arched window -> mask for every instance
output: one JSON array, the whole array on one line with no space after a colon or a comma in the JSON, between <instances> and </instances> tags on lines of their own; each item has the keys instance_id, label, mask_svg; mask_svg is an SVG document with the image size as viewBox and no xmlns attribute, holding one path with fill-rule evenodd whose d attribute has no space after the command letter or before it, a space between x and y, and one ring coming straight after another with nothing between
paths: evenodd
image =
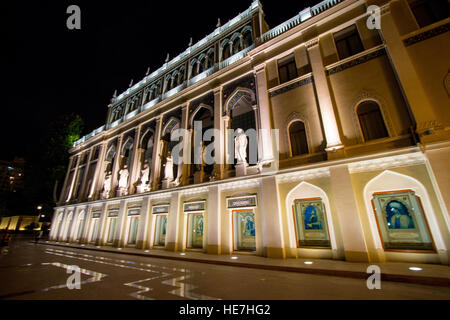
<instances>
[{"instance_id":1,"label":"arched window","mask_svg":"<svg viewBox=\"0 0 450 320\"><path fill-rule=\"evenodd\" d=\"M199 60L199 69L198 74L200 74L206 70L207 68L206 62L206 58L207 57L203 56L204 57Z\"/></svg>"},{"instance_id":2,"label":"arched window","mask_svg":"<svg viewBox=\"0 0 450 320\"><path fill-rule=\"evenodd\" d=\"M241 51L242 49L240 37L239 36L237 37L233 40L233 54L235 54Z\"/></svg>"},{"instance_id":3,"label":"arched window","mask_svg":"<svg viewBox=\"0 0 450 320\"><path fill-rule=\"evenodd\" d=\"M223 61L227 59L231 56L230 51L230 46L229 41L226 40L222 42L222 61Z\"/></svg>"},{"instance_id":4,"label":"arched window","mask_svg":"<svg viewBox=\"0 0 450 320\"><path fill-rule=\"evenodd\" d=\"M183 83L185 79L184 80L185 69L186 68L182 67L179 72L179 79L178 81L180 85L183 84Z\"/></svg>"},{"instance_id":5,"label":"arched window","mask_svg":"<svg viewBox=\"0 0 450 320\"><path fill-rule=\"evenodd\" d=\"M292 156L297 156L309 153L305 126L302 121L294 121L289 127L289 136L291 152Z\"/></svg>"},{"instance_id":6,"label":"arched window","mask_svg":"<svg viewBox=\"0 0 450 320\"><path fill-rule=\"evenodd\" d=\"M252 34L251 30L248 30L243 32L243 37L244 49L251 46L253 43Z\"/></svg>"},{"instance_id":7,"label":"arched window","mask_svg":"<svg viewBox=\"0 0 450 320\"><path fill-rule=\"evenodd\" d=\"M387 137L389 136L379 106L376 102L372 101L365 101L360 104L357 108L357 113L360 125L363 135L365 141L377 139Z\"/></svg>"},{"instance_id":8,"label":"arched window","mask_svg":"<svg viewBox=\"0 0 450 320\"><path fill-rule=\"evenodd\" d=\"M198 64L196 59L194 59L193 61L192 59L191 66L191 80L194 77L198 75Z\"/></svg>"},{"instance_id":9,"label":"arched window","mask_svg":"<svg viewBox=\"0 0 450 320\"><path fill-rule=\"evenodd\" d=\"M207 69L208 69L214 66L214 50L210 50L208 53L208 64Z\"/></svg>"}]
</instances>

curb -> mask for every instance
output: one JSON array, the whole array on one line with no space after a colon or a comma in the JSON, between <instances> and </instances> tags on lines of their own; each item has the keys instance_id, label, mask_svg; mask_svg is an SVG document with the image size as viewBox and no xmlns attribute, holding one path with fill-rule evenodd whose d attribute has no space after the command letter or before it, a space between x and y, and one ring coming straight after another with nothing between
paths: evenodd
<instances>
[{"instance_id":1,"label":"curb","mask_svg":"<svg viewBox=\"0 0 450 320\"><path fill-rule=\"evenodd\" d=\"M321 269L309 268L300 268L287 266L267 265L238 262L233 262L196 258L169 256L164 256L148 253L128 252L107 250L99 248L95 248L77 247L65 245L48 243L38 243L36 244L52 246L94 251L117 254L121 254L170 260L183 261L219 265L258 269L264 270L279 271L298 273L331 276L361 279L367 279L369 275L365 272L340 270ZM423 285L446 287L450 287L450 279L446 278L421 276L412 276L399 274L385 273L381 273L381 280L384 281L408 283Z\"/></svg>"}]
</instances>

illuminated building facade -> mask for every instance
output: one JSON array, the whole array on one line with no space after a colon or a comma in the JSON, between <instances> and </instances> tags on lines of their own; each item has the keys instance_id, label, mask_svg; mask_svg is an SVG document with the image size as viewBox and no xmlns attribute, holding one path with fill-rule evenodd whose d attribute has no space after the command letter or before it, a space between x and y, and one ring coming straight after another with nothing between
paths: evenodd
<instances>
[{"instance_id":1,"label":"illuminated building facade","mask_svg":"<svg viewBox=\"0 0 450 320\"><path fill-rule=\"evenodd\" d=\"M274 258L317 258L372 262L397 261L449 264L450 152L449 75L448 64L450 38L447 1L413 1L325 0L272 29L266 25L261 4L257 0L244 12L180 54L112 100L105 125L75 143L60 202L55 211L50 238L57 241L177 251L201 251L212 254L248 253ZM171 151L181 140L184 161L197 152L187 143L196 139L193 129L196 121L201 121L203 130L215 127L221 134L212 141L216 155L224 164L172 164ZM225 159L232 149L226 129L256 129L261 137L256 143L257 159L242 168L238 163L226 164ZM382 29L369 28L369 5L378 5ZM178 141L170 141L171 133L180 128L188 130ZM272 136L263 130L278 129L278 135Z\"/></svg>"}]
</instances>

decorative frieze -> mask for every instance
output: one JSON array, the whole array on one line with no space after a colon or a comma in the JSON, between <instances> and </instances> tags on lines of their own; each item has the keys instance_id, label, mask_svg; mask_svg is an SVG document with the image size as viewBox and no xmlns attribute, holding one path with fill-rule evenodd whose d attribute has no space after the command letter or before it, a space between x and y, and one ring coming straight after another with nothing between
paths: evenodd
<instances>
[{"instance_id":1,"label":"decorative frieze","mask_svg":"<svg viewBox=\"0 0 450 320\"><path fill-rule=\"evenodd\" d=\"M198 201L194 202L184 203L184 212L192 212L201 211L205 211L206 203L206 201Z\"/></svg>"},{"instance_id":2,"label":"decorative frieze","mask_svg":"<svg viewBox=\"0 0 450 320\"><path fill-rule=\"evenodd\" d=\"M249 196L242 197L236 198L228 198L227 201L227 208L230 209L240 208L249 207L256 207L257 205L257 199L256 195L251 195Z\"/></svg>"},{"instance_id":3,"label":"decorative frieze","mask_svg":"<svg viewBox=\"0 0 450 320\"><path fill-rule=\"evenodd\" d=\"M292 90L296 88L298 88L308 84L313 83L313 76L309 76L309 77L299 80L293 83L283 87L274 91L270 92L269 96L272 98L279 95Z\"/></svg>"},{"instance_id":4,"label":"decorative frieze","mask_svg":"<svg viewBox=\"0 0 450 320\"><path fill-rule=\"evenodd\" d=\"M446 23L446 24L438 26L437 27L430 30L428 30L403 40L404 43L406 47L410 46L417 43L445 33L450 30L450 23Z\"/></svg>"},{"instance_id":5,"label":"decorative frieze","mask_svg":"<svg viewBox=\"0 0 450 320\"><path fill-rule=\"evenodd\" d=\"M153 206L152 209L152 214L168 214L169 210L169 205L167 204L168 205L163 205Z\"/></svg>"},{"instance_id":6,"label":"decorative frieze","mask_svg":"<svg viewBox=\"0 0 450 320\"><path fill-rule=\"evenodd\" d=\"M326 69L326 74L327 76L343 71L347 69L361 64L382 56L386 55L386 51L384 47L374 51L373 51L365 55L356 58L352 60L338 65L327 70Z\"/></svg>"}]
</instances>

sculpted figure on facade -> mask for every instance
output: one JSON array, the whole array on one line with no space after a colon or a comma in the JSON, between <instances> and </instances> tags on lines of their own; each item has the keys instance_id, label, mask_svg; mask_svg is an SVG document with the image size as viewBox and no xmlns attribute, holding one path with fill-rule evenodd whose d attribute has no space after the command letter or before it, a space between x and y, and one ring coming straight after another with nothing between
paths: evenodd
<instances>
[{"instance_id":1,"label":"sculpted figure on facade","mask_svg":"<svg viewBox=\"0 0 450 320\"><path fill-rule=\"evenodd\" d=\"M126 189L128 185L128 182L129 172L126 164L124 167L124 168L119 171L120 178L119 179L119 188L122 189Z\"/></svg>"},{"instance_id":2,"label":"sculpted figure on facade","mask_svg":"<svg viewBox=\"0 0 450 320\"><path fill-rule=\"evenodd\" d=\"M107 172L104 180L103 187L103 198L109 198L110 193L111 189L112 173L113 172Z\"/></svg>"},{"instance_id":3,"label":"sculpted figure on facade","mask_svg":"<svg viewBox=\"0 0 450 320\"><path fill-rule=\"evenodd\" d=\"M247 153L246 155L246 150L248 142L246 134L245 134L243 129L239 128L237 130L237 135L234 140L235 146L235 159L237 159L237 164L243 163L247 163L246 161Z\"/></svg>"},{"instance_id":4,"label":"sculpted figure on facade","mask_svg":"<svg viewBox=\"0 0 450 320\"><path fill-rule=\"evenodd\" d=\"M149 178L150 169L147 161L145 161L143 169L141 171L141 176L140 180L141 182L141 186L146 186L148 184Z\"/></svg>"},{"instance_id":5,"label":"sculpted figure on facade","mask_svg":"<svg viewBox=\"0 0 450 320\"><path fill-rule=\"evenodd\" d=\"M173 176L173 159L171 153L169 152L167 157L165 166L164 175L164 179L169 181L173 181L174 177Z\"/></svg>"}]
</instances>

